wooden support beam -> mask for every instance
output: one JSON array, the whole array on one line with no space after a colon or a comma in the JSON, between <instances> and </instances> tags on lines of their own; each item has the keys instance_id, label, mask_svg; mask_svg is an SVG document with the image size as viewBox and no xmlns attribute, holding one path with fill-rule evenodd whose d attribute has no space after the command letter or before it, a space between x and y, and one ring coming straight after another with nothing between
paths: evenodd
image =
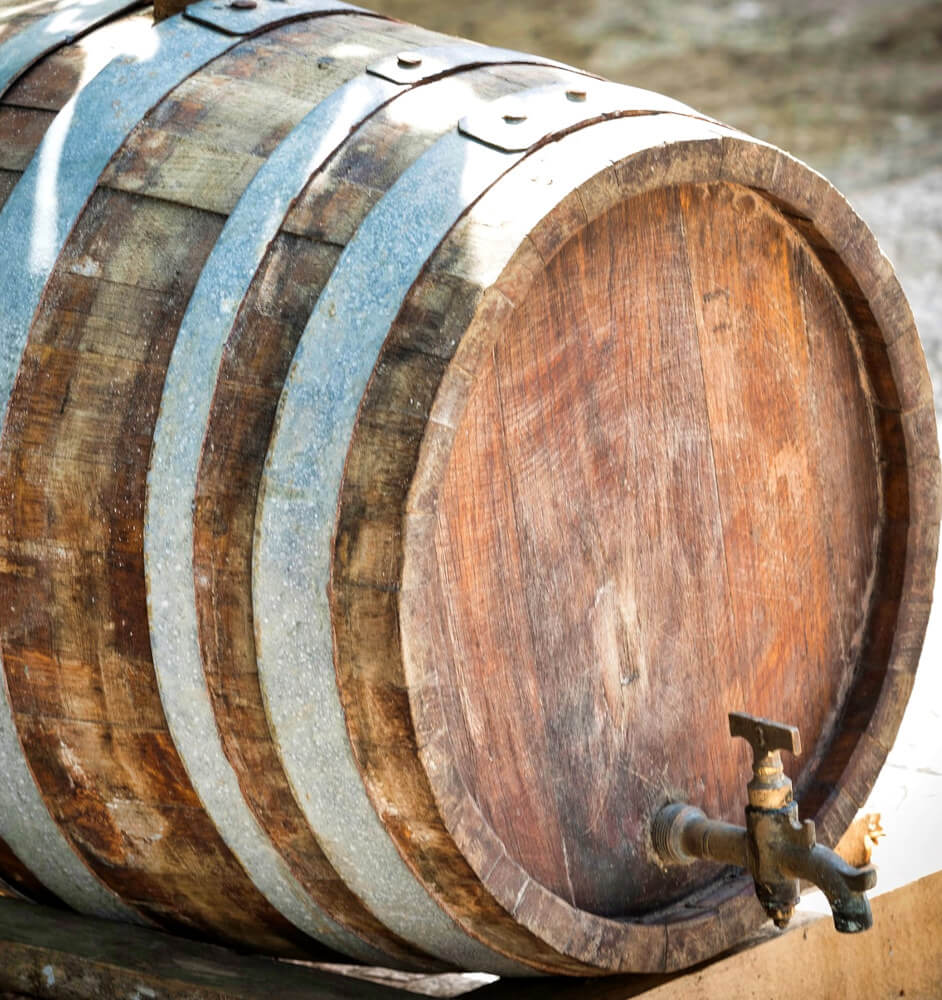
<instances>
[{"instance_id":1,"label":"wooden support beam","mask_svg":"<svg viewBox=\"0 0 942 1000\"><path fill-rule=\"evenodd\" d=\"M764 932L725 957L673 977L625 976L594 980L578 979L506 980L475 990L475 1000L625 1000L638 996L648 1000L746 1000L757 996L788 1000L806 1000L810 997L865 996L872 1000L937 997L942 978L942 871L873 900L875 927L864 935L836 935L829 918L807 918L785 933ZM257 958L135 927L83 917L10 899L0 899L0 992L11 991L46 1000L126 1000L135 997L158 997L174 1000L266 1000L337 1000L355 997L364 1000L398 1000L415 995L397 987L409 978L400 975L388 986L312 968ZM453 977L441 977L445 996L457 985ZM415 977L417 988L428 989L430 977ZM478 985L468 977L467 988Z\"/></svg>"},{"instance_id":2,"label":"wooden support beam","mask_svg":"<svg viewBox=\"0 0 942 1000\"><path fill-rule=\"evenodd\" d=\"M5 898L0 899L0 995L6 990L46 1000L125 1000L159 997L163 1000L269 1000L276 994L279 1000L337 1000L354 997L364 1000L394 1000L411 995L402 991L279 961L242 955L218 947L189 941L138 927L89 918Z\"/></svg>"}]
</instances>

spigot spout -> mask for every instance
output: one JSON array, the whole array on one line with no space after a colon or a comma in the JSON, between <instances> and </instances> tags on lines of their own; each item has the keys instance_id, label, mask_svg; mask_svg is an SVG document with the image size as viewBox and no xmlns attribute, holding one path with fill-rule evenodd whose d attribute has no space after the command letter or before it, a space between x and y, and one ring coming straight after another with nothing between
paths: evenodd
<instances>
[{"instance_id":1,"label":"spigot spout","mask_svg":"<svg viewBox=\"0 0 942 1000\"><path fill-rule=\"evenodd\" d=\"M876 872L871 864L859 869L852 866L833 851L823 845L815 844L809 851L787 849L782 859L783 868L796 878L816 885L822 890L831 906L835 928L841 933L856 933L869 929L873 922L871 907L864 891L874 888L876 881Z\"/></svg>"},{"instance_id":2,"label":"spigot spout","mask_svg":"<svg viewBox=\"0 0 942 1000\"><path fill-rule=\"evenodd\" d=\"M800 880L810 882L822 889L831 906L836 930L846 933L860 932L872 926L872 913L865 892L877 883L874 867L854 868L829 849L816 843L814 822L799 822L797 805L793 800L791 781L786 777L778 751L800 752L797 729L734 712L730 717L731 735L746 738L754 748L753 777L749 784L745 828L710 819L697 807L675 802L663 807L654 819L651 831L654 849L664 864L687 864L699 859L744 867L752 874L758 899L768 915L780 929L788 924L799 898Z\"/></svg>"}]
</instances>

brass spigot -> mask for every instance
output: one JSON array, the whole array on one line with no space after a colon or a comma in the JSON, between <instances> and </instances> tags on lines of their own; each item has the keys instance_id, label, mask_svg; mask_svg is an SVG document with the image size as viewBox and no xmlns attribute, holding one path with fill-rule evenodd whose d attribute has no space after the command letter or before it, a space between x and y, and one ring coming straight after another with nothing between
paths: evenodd
<instances>
[{"instance_id":1,"label":"brass spigot","mask_svg":"<svg viewBox=\"0 0 942 1000\"><path fill-rule=\"evenodd\" d=\"M820 887L830 903L837 931L848 933L860 932L872 926L872 913L864 891L874 887L877 875L873 866L854 868L827 847L816 844L814 821L800 822L791 780L785 775L779 751L801 754L798 729L741 713L729 714L730 736L746 738L753 748L753 775L747 787L746 828L711 819L695 806L676 802L665 806L657 813L652 826L652 840L658 855L664 864L688 864L700 859L746 868L753 877L758 900L778 928L786 927L799 899L800 879Z\"/></svg>"}]
</instances>

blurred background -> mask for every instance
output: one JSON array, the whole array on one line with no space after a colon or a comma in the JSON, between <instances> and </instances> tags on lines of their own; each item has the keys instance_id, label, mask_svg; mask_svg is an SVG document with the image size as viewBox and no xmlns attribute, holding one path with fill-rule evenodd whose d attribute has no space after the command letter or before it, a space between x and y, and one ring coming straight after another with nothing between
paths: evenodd
<instances>
[{"instance_id":1,"label":"blurred background","mask_svg":"<svg viewBox=\"0 0 942 1000\"><path fill-rule=\"evenodd\" d=\"M831 179L870 226L896 269L915 313L934 383L937 418L942 412L942 3L923 0L735 0L729 3L694 3L683 0L515 0L375 0L367 6L424 26L484 42L555 58L617 81L661 92L792 153ZM880 869L878 891L884 892L942 867L942 578L938 576L936 602L916 684L899 737L865 809L880 813L887 836L873 856ZM823 901L807 895L802 906L822 909Z\"/></svg>"},{"instance_id":2,"label":"blurred background","mask_svg":"<svg viewBox=\"0 0 942 1000\"><path fill-rule=\"evenodd\" d=\"M901 275L936 376L942 369L942 314L935 301L942 276L942 2L921 0L734 0L730 3L694 3L683 0L515 0L374 0L368 6L423 26L487 43L552 57L617 81L661 92L794 154L832 180L870 225ZM942 385L936 377L937 412L942 413Z\"/></svg>"}]
</instances>

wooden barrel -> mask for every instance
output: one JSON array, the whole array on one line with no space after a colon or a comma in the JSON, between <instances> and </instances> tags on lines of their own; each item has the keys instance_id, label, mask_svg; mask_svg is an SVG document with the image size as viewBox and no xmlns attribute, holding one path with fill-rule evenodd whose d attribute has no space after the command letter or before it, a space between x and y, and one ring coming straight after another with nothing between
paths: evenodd
<instances>
[{"instance_id":1,"label":"wooden barrel","mask_svg":"<svg viewBox=\"0 0 942 1000\"><path fill-rule=\"evenodd\" d=\"M198 3L159 24L121 0L67 10L31 5L0 21L0 247L0 525L0 876L10 892L277 954L334 957L419 969L462 967L506 974L673 970L717 953L763 919L748 881L705 865L667 872L652 859L650 818L675 796L741 822L749 760L724 729L733 708L798 724L808 753L791 765L804 815L833 843L864 800L891 744L911 685L930 605L939 516L939 463L931 389L910 310L874 238L827 181L783 153L670 100L532 57L457 41L329 0Z\"/></svg>"}]
</instances>

